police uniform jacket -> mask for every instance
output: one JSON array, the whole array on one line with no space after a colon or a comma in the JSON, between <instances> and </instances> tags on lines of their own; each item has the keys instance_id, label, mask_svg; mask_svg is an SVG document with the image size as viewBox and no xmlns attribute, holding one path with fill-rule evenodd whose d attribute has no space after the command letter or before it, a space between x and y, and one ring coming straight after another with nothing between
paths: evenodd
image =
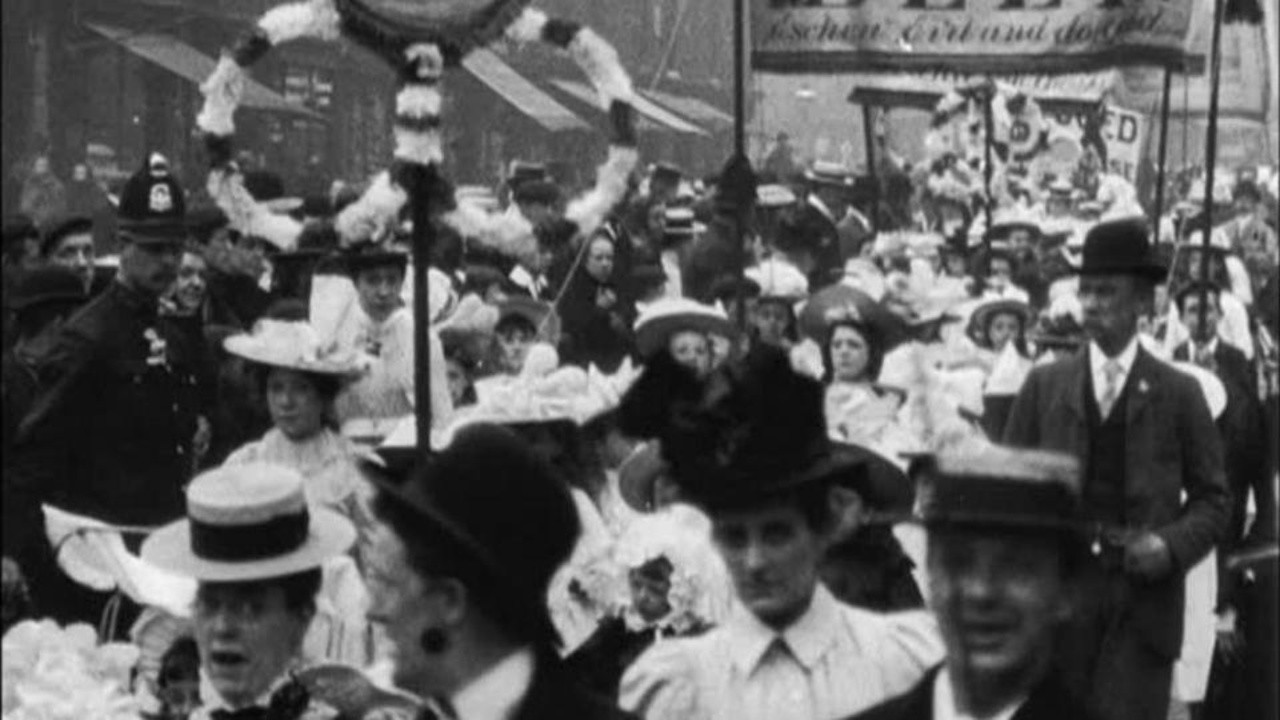
<instances>
[{"instance_id":1,"label":"police uniform jacket","mask_svg":"<svg viewBox=\"0 0 1280 720\"><path fill-rule=\"evenodd\" d=\"M192 445L201 408L207 404L200 392L209 386L202 342L175 329L167 318L159 317L157 302L117 282L68 320L49 352L37 362L42 393L19 430L13 456L6 461L4 542L6 554L18 544L40 536L40 502L113 523L154 527L182 516L184 508L182 489L193 471Z\"/></svg>"}]
</instances>

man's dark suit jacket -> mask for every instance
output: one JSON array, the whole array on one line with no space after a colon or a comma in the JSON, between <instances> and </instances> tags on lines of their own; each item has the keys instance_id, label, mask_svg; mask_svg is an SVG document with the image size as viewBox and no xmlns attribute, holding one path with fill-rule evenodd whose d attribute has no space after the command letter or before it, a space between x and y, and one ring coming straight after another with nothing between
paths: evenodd
<instances>
[{"instance_id":1,"label":"man's dark suit jacket","mask_svg":"<svg viewBox=\"0 0 1280 720\"><path fill-rule=\"evenodd\" d=\"M1010 720L1094 720L1095 716L1088 712L1081 702L1075 699L1050 676L1033 689L1021 707L1016 711ZM933 694L935 682L940 668L934 668L910 691L854 716L848 720L934 720Z\"/></svg>"},{"instance_id":2,"label":"man's dark suit jacket","mask_svg":"<svg viewBox=\"0 0 1280 720\"><path fill-rule=\"evenodd\" d=\"M1211 551L1227 531L1230 500L1226 486L1221 441L1196 380L1139 348L1127 381L1125 513L1127 528L1152 531L1162 538L1171 553L1176 572L1156 582L1136 581L1132 584L1131 605L1135 631L1154 650L1171 659L1178 656L1183 636L1185 572ZM1086 465L1089 446L1086 393L1089 387L1090 366L1087 347L1074 356L1032 370L1016 399L1005 429L1004 442L1012 446L1069 452Z\"/></svg>"}]
</instances>

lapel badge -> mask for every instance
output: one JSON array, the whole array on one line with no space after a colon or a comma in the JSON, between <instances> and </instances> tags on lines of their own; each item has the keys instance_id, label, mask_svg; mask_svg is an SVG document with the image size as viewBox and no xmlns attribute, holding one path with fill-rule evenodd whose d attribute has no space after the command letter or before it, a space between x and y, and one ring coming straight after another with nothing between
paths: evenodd
<instances>
[{"instance_id":1,"label":"lapel badge","mask_svg":"<svg viewBox=\"0 0 1280 720\"><path fill-rule=\"evenodd\" d=\"M1139 381L1138 388L1139 393L1147 393L1149 389L1149 385L1145 379Z\"/></svg>"}]
</instances>

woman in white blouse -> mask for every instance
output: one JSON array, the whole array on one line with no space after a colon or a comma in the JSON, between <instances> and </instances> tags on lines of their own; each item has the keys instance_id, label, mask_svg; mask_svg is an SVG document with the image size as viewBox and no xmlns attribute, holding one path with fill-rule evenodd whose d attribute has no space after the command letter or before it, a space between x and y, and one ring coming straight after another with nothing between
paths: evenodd
<instances>
[{"instance_id":1,"label":"woman in white blouse","mask_svg":"<svg viewBox=\"0 0 1280 720\"><path fill-rule=\"evenodd\" d=\"M620 411L629 432L661 438L663 454L684 494L711 516L715 543L729 570L738 598L723 625L699 637L657 643L624 674L620 694L621 706L646 718L823 719L845 717L908 690L943 653L934 618L925 612L879 615L842 604L820 583L818 569L825 550L865 516L857 495L847 483L864 468L833 449L826 435L821 384L792 370L785 351L761 346L713 374L703 387L687 390L688 397L673 397L680 389L661 376L680 370L660 359L649 366ZM652 423L655 408L666 407L673 422Z\"/></svg>"}]
</instances>

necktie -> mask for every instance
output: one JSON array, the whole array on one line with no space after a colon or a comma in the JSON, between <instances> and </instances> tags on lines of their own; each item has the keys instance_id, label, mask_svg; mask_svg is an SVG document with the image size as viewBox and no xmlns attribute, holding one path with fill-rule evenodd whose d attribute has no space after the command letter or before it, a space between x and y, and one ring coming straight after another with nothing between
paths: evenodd
<instances>
[{"instance_id":1,"label":"necktie","mask_svg":"<svg viewBox=\"0 0 1280 720\"><path fill-rule=\"evenodd\" d=\"M1203 368L1213 371L1216 371L1216 363L1213 354L1207 346L1197 349L1196 358L1196 364Z\"/></svg>"},{"instance_id":2,"label":"necktie","mask_svg":"<svg viewBox=\"0 0 1280 720\"><path fill-rule=\"evenodd\" d=\"M1103 394L1099 406L1102 419L1107 419L1120 393L1120 378L1123 372L1122 366L1116 360L1109 360L1103 365L1103 370L1105 382Z\"/></svg>"}]
</instances>

